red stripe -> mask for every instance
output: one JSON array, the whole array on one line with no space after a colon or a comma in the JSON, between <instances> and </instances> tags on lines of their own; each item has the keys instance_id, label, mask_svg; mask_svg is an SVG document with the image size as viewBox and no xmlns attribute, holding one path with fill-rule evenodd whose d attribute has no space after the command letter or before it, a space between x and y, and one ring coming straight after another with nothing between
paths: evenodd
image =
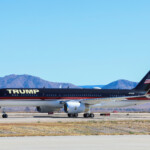
<instances>
[{"instance_id":1,"label":"red stripe","mask_svg":"<svg viewBox=\"0 0 150 150\"><path fill-rule=\"evenodd\" d=\"M150 98L146 97L136 97L138 98L135 97L133 98L126 98L129 100L150 100Z\"/></svg>"},{"instance_id":2,"label":"red stripe","mask_svg":"<svg viewBox=\"0 0 150 150\"><path fill-rule=\"evenodd\" d=\"M150 79L146 79L144 83L145 84L150 84Z\"/></svg>"},{"instance_id":3,"label":"red stripe","mask_svg":"<svg viewBox=\"0 0 150 150\"><path fill-rule=\"evenodd\" d=\"M10 99L14 100L15 99L16 100L27 99L27 100L29 99L38 100L36 99L41 100L45 100L52 99L50 100L57 99L86 99L99 98L103 98L101 97L0 97L0 99L5 100L9 99L10 101Z\"/></svg>"},{"instance_id":4,"label":"red stripe","mask_svg":"<svg viewBox=\"0 0 150 150\"><path fill-rule=\"evenodd\" d=\"M0 100L23 100L21 99L27 100L31 100L29 99L36 100L56 100L54 99L62 100L60 99L64 100L66 99L67 100L73 100L88 99L101 98L105 98L103 97L0 97ZM150 98L144 97L143 96L141 97L127 98L129 100L150 100ZM108 98L110 97L105 97Z\"/></svg>"}]
</instances>

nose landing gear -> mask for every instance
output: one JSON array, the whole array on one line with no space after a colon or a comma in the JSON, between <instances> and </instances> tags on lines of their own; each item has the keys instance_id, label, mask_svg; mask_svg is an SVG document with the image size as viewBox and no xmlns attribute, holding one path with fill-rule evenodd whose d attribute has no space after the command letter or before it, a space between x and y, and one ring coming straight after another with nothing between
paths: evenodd
<instances>
[{"instance_id":1,"label":"nose landing gear","mask_svg":"<svg viewBox=\"0 0 150 150\"><path fill-rule=\"evenodd\" d=\"M8 116L5 111L3 107L2 109L2 118L8 118Z\"/></svg>"},{"instance_id":2,"label":"nose landing gear","mask_svg":"<svg viewBox=\"0 0 150 150\"><path fill-rule=\"evenodd\" d=\"M5 112L3 115L2 113L2 118L8 118L8 116Z\"/></svg>"}]
</instances>

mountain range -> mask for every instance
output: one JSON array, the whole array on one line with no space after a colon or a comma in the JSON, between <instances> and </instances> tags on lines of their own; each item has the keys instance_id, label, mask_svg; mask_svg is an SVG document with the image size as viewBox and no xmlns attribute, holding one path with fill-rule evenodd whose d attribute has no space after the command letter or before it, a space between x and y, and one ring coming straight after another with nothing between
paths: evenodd
<instances>
[{"instance_id":1,"label":"mountain range","mask_svg":"<svg viewBox=\"0 0 150 150\"><path fill-rule=\"evenodd\" d=\"M126 80L120 79L122 80L118 80L110 83L102 87L104 89L131 89L135 87L138 83L136 82L134 82Z\"/></svg>"},{"instance_id":2,"label":"mountain range","mask_svg":"<svg viewBox=\"0 0 150 150\"><path fill-rule=\"evenodd\" d=\"M53 82L47 81L38 77L29 75L19 75L11 74L13 75L9 75L2 77L0 77L0 88L44 88L42 87L47 88L94 88L111 89L130 89L134 88L137 84L137 82L134 82L126 80L118 80L110 83L106 85L88 85L78 86L71 83L65 83Z\"/></svg>"},{"instance_id":3,"label":"mountain range","mask_svg":"<svg viewBox=\"0 0 150 150\"><path fill-rule=\"evenodd\" d=\"M79 87L86 88L94 88L98 89L96 88L107 89L131 89L135 87L138 83L137 82L127 81L129 80L119 79L121 80L114 81L106 85L87 85L85 86L86 85L82 86Z\"/></svg>"},{"instance_id":4,"label":"mountain range","mask_svg":"<svg viewBox=\"0 0 150 150\"><path fill-rule=\"evenodd\" d=\"M77 86L70 83L64 83L52 82L41 79L41 78L29 75L17 75L11 74L13 75L10 75L3 77L0 78L0 88L44 88L42 87L47 88L81 88Z\"/></svg>"}]
</instances>

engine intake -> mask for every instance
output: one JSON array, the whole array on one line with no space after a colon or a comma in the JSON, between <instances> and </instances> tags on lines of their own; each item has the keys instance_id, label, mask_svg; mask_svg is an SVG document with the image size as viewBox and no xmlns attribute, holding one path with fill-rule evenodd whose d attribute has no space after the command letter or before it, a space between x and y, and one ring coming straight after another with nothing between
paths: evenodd
<instances>
[{"instance_id":1,"label":"engine intake","mask_svg":"<svg viewBox=\"0 0 150 150\"><path fill-rule=\"evenodd\" d=\"M85 104L79 102L73 101L69 101L65 103L64 106L64 111L67 113L79 113L84 112L86 108L85 105Z\"/></svg>"}]
</instances>

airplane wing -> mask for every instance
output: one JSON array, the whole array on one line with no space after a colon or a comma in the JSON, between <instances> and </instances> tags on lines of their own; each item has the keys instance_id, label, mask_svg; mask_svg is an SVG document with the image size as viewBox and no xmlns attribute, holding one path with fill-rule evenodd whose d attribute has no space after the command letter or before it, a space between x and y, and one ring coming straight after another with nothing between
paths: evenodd
<instances>
[{"instance_id":1,"label":"airplane wing","mask_svg":"<svg viewBox=\"0 0 150 150\"><path fill-rule=\"evenodd\" d=\"M80 102L85 104L92 105L99 104L105 102L113 102L128 101L128 102L133 101L131 102L136 101L142 103L146 103L150 102L150 97L148 95L145 95L141 96L133 96L119 97L115 97L105 98L101 98L87 99L81 100Z\"/></svg>"}]
</instances>

